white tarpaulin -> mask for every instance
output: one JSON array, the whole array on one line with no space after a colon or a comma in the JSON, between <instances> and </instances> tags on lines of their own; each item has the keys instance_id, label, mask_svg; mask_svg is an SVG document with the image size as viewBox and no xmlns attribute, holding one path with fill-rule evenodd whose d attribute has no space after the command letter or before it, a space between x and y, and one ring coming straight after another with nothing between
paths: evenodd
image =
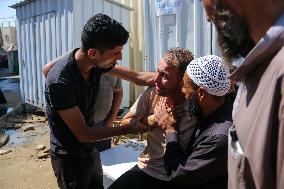
<instances>
[{"instance_id":1,"label":"white tarpaulin","mask_svg":"<svg viewBox=\"0 0 284 189\"><path fill-rule=\"evenodd\" d=\"M157 16L172 14L176 14L180 11L181 1L182 0L155 0L155 1Z\"/></svg>"},{"instance_id":2,"label":"white tarpaulin","mask_svg":"<svg viewBox=\"0 0 284 189\"><path fill-rule=\"evenodd\" d=\"M114 181L124 173L133 167L137 164L138 157L141 152L145 149L145 144L132 140L131 140L124 144L121 144L117 146L102 152L100 154L104 175L108 178Z\"/></svg>"}]
</instances>

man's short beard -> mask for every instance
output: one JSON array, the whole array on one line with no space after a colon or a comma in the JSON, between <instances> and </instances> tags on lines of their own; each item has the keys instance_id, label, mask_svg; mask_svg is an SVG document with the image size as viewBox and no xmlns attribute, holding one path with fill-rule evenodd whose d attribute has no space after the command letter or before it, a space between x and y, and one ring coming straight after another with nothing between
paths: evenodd
<instances>
[{"instance_id":1,"label":"man's short beard","mask_svg":"<svg viewBox=\"0 0 284 189\"><path fill-rule=\"evenodd\" d=\"M188 107L187 111L189 112L189 117L192 118L193 116L198 117L202 116L201 115L201 111L200 107L198 103L198 96L196 92L193 92L191 96L188 98L186 102L187 102L187 109Z\"/></svg>"},{"instance_id":2,"label":"man's short beard","mask_svg":"<svg viewBox=\"0 0 284 189\"><path fill-rule=\"evenodd\" d=\"M157 94L162 97L167 97L168 95L162 92L158 92L157 90Z\"/></svg>"},{"instance_id":3,"label":"man's short beard","mask_svg":"<svg viewBox=\"0 0 284 189\"><path fill-rule=\"evenodd\" d=\"M167 97L173 95L174 93L175 92L177 91L175 89L174 92L169 91L167 91L163 90L165 91L161 90L160 92L156 91L159 96L163 97Z\"/></svg>"},{"instance_id":4,"label":"man's short beard","mask_svg":"<svg viewBox=\"0 0 284 189\"><path fill-rule=\"evenodd\" d=\"M222 55L226 62L231 63L235 59L240 57L244 57L254 48L255 44L251 37L246 23L244 19L240 17L236 16L227 8L223 6L221 2L215 0L214 9L215 13L213 17L213 21L216 27L218 34L218 43L220 47Z\"/></svg>"}]
</instances>

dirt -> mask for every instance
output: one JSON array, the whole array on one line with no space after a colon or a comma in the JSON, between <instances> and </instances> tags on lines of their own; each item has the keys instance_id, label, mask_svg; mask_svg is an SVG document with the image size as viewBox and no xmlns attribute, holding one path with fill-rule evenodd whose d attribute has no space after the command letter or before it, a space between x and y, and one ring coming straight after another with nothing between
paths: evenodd
<instances>
[{"instance_id":1,"label":"dirt","mask_svg":"<svg viewBox=\"0 0 284 189\"><path fill-rule=\"evenodd\" d=\"M58 188L55 177L53 173L49 157L43 159L39 159L40 155L50 148L49 141L49 129L46 116L41 110L26 104L25 106L19 106L12 112L8 115L0 118L0 128L5 130L7 135L9 135L9 140L7 144L0 148L0 150L12 150L8 153L0 156L0 188L7 189L51 189ZM112 147L129 141L129 139L140 140L146 137L134 135L126 135L114 137ZM110 185L104 179L105 187ZM37 148L42 148L42 144L46 147L40 150ZM118 124L120 120L116 120L116 124Z\"/></svg>"},{"instance_id":2,"label":"dirt","mask_svg":"<svg viewBox=\"0 0 284 189\"><path fill-rule=\"evenodd\" d=\"M47 133L30 144L19 147L13 148L11 152L5 155L0 156L0 165L1 169L0 174L0 184L1 188L10 189L34 189L39 188L46 189L57 188L56 180L53 174L50 162L50 158L46 159L38 159L36 153L36 148L38 144L43 144L48 145L49 141L49 137Z\"/></svg>"},{"instance_id":3,"label":"dirt","mask_svg":"<svg viewBox=\"0 0 284 189\"><path fill-rule=\"evenodd\" d=\"M3 105L0 105L0 109L4 107L13 109L14 111L7 115L1 116L0 121L0 129L5 129L6 133L9 137L8 143L0 148L0 151L11 150L8 154L0 155L0 189L54 189L58 188L51 166L50 158L42 159L38 159L37 155L49 148L49 130L44 113L36 109L27 106L28 111L24 112L22 108L22 104L20 90L19 77L8 73L6 69L0 68L0 87L6 98L7 103ZM34 130L29 130L25 132L20 128L30 126L34 127ZM39 145L46 145L45 149L40 151L36 150Z\"/></svg>"},{"instance_id":4,"label":"dirt","mask_svg":"<svg viewBox=\"0 0 284 189\"><path fill-rule=\"evenodd\" d=\"M51 167L50 158L42 159L38 159L38 154L45 150L37 150L37 146L42 145L47 147L44 149L49 149L49 129L46 121L42 122L36 122L38 121L31 122L29 117L22 117L23 122L14 124L15 128L19 128L20 129L13 129L13 127L5 130L9 135L9 141L6 145L1 148L1 150L13 150L9 153L4 155L0 155L0 184L1 188L10 189L36 189L40 188L45 189L58 188L56 182L53 172ZM22 131L19 127L23 127L28 125L34 127L34 130ZM14 116L8 120L4 120L6 125L11 125ZM19 122L19 116L15 120ZM28 120L28 123L24 122Z\"/></svg>"}]
</instances>

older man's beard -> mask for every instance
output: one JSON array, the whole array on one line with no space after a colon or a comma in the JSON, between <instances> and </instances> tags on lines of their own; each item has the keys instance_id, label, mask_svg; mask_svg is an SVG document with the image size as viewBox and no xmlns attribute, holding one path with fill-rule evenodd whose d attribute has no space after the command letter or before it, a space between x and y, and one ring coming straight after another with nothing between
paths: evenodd
<instances>
[{"instance_id":1,"label":"older man's beard","mask_svg":"<svg viewBox=\"0 0 284 189\"><path fill-rule=\"evenodd\" d=\"M244 19L240 17L234 15L230 10L223 6L219 1L215 1L215 13L213 19L215 25L218 33L218 43L220 47L222 55L226 62L230 63L234 60L240 57L244 57L254 48L255 44L250 35L246 24Z\"/></svg>"},{"instance_id":2,"label":"older man's beard","mask_svg":"<svg viewBox=\"0 0 284 189\"><path fill-rule=\"evenodd\" d=\"M188 98L186 102L187 104L187 111L189 114L189 116L190 118L195 117L200 117L201 115L201 111L200 107L198 103L198 97L196 93L194 93L190 96L189 100Z\"/></svg>"}]
</instances>

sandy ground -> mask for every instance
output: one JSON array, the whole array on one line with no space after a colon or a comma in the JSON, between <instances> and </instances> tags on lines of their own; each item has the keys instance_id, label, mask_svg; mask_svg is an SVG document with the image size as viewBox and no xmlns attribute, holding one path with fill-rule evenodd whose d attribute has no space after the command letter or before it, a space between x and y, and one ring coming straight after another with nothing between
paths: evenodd
<instances>
[{"instance_id":1,"label":"sandy ground","mask_svg":"<svg viewBox=\"0 0 284 189\"><path fill-rule=\"evenodd\" d=\"M33 123L26 123L16 124L17 127L22 126L22 128L26 126L34 127L34 130L30 130L25 132L20 129L9 129L5 131L9 134L9 142L4 146L0 150L13 150L9 153L4 155L0 155L0 165L1 169L0 174L0 188L7 189L32 189L41 188L46 189L57 188L56 181L51 168L50 158L40 159L38 158L38 154L42 153L43 150L37 150L38 145L44 145L46 146L45 150L49 149L49 129L46 122L35 122ZM2 124L2 126L6 124Z\"/></svg>"},{"instance_id":2,"label":"sandy ground","mask_svg":"<svg viewBox=\"0 0 284 189\"><path fill-rule=\"evenodd\" d=\"M42 160L37 158L35 149L38 144L48 144L49 138L48 134L45 134L43 137L39 138L31 144L24 146L11 149L13 150L8 154L0 156L0 165L1 169L0 174L0 184L1 188L6 189L34 189L39 188L46 189L57 188L56 180L53 174L50 162L50 158Z\"/></svg>"},{"instance_id":3,"label":"sandy ground","mask_svg":"<svg viewBox=\"0 0 284 189\"><path fill-rule=\"evenodd\" d=\"M9 153L4 155L0 155L0 189L54 189L58 188L51 166L50 158L42 159L38 159L37 155L43 151L36 150L38 145L44 145L46 146L45 150L49 148L49 129L47 124L46 118L42 116L22 116L21 113L14 113L4 119L4 120L0 118L0 129L4 127L6 128L6 132L9 136L9 142L4 146L0 148L0 150L13 150ZM7 73L7 70L0 68L0 87L4 93L7 102L4 106L15 108L22 104L19 85L19 76L12 75ZM12 129L15 128L24 127L27 126L31 126L35 129L24 132L21 129ZM36 121L38 117L40 121Z\"/></svg>"},{"instance_id":4,"label":"sandy ground","mask_svg":"<svg viewBox=\"0 0 284 189\"><path fill-rule=\"evenodd\" d=\"M58 188L52 169L49 157L43 159L39 159L38 155L42 154L45 151L49 149L49 128L47 124L46 117L32 114L23 115L14 111L14 113L4 120L0 120L0 129L5 128L6 132L9 136L9 142L4 146L0 148L0 150L12 150L8 154L0 155L0 188L7 189L51 189ZM119 136L114 138L112 146L115 146L126 142L130 139L139 140L141 136L133 135L128 135L124 136ZM104 180L104 186L106 188L113 182L105 177ZM44 145L45 149L41 150L37 150L38 145ZM30 127L34 128L33 130L23 131L25 127ZM40 110L32 112L41 112Z\"/></svg>"}]
</instances>

